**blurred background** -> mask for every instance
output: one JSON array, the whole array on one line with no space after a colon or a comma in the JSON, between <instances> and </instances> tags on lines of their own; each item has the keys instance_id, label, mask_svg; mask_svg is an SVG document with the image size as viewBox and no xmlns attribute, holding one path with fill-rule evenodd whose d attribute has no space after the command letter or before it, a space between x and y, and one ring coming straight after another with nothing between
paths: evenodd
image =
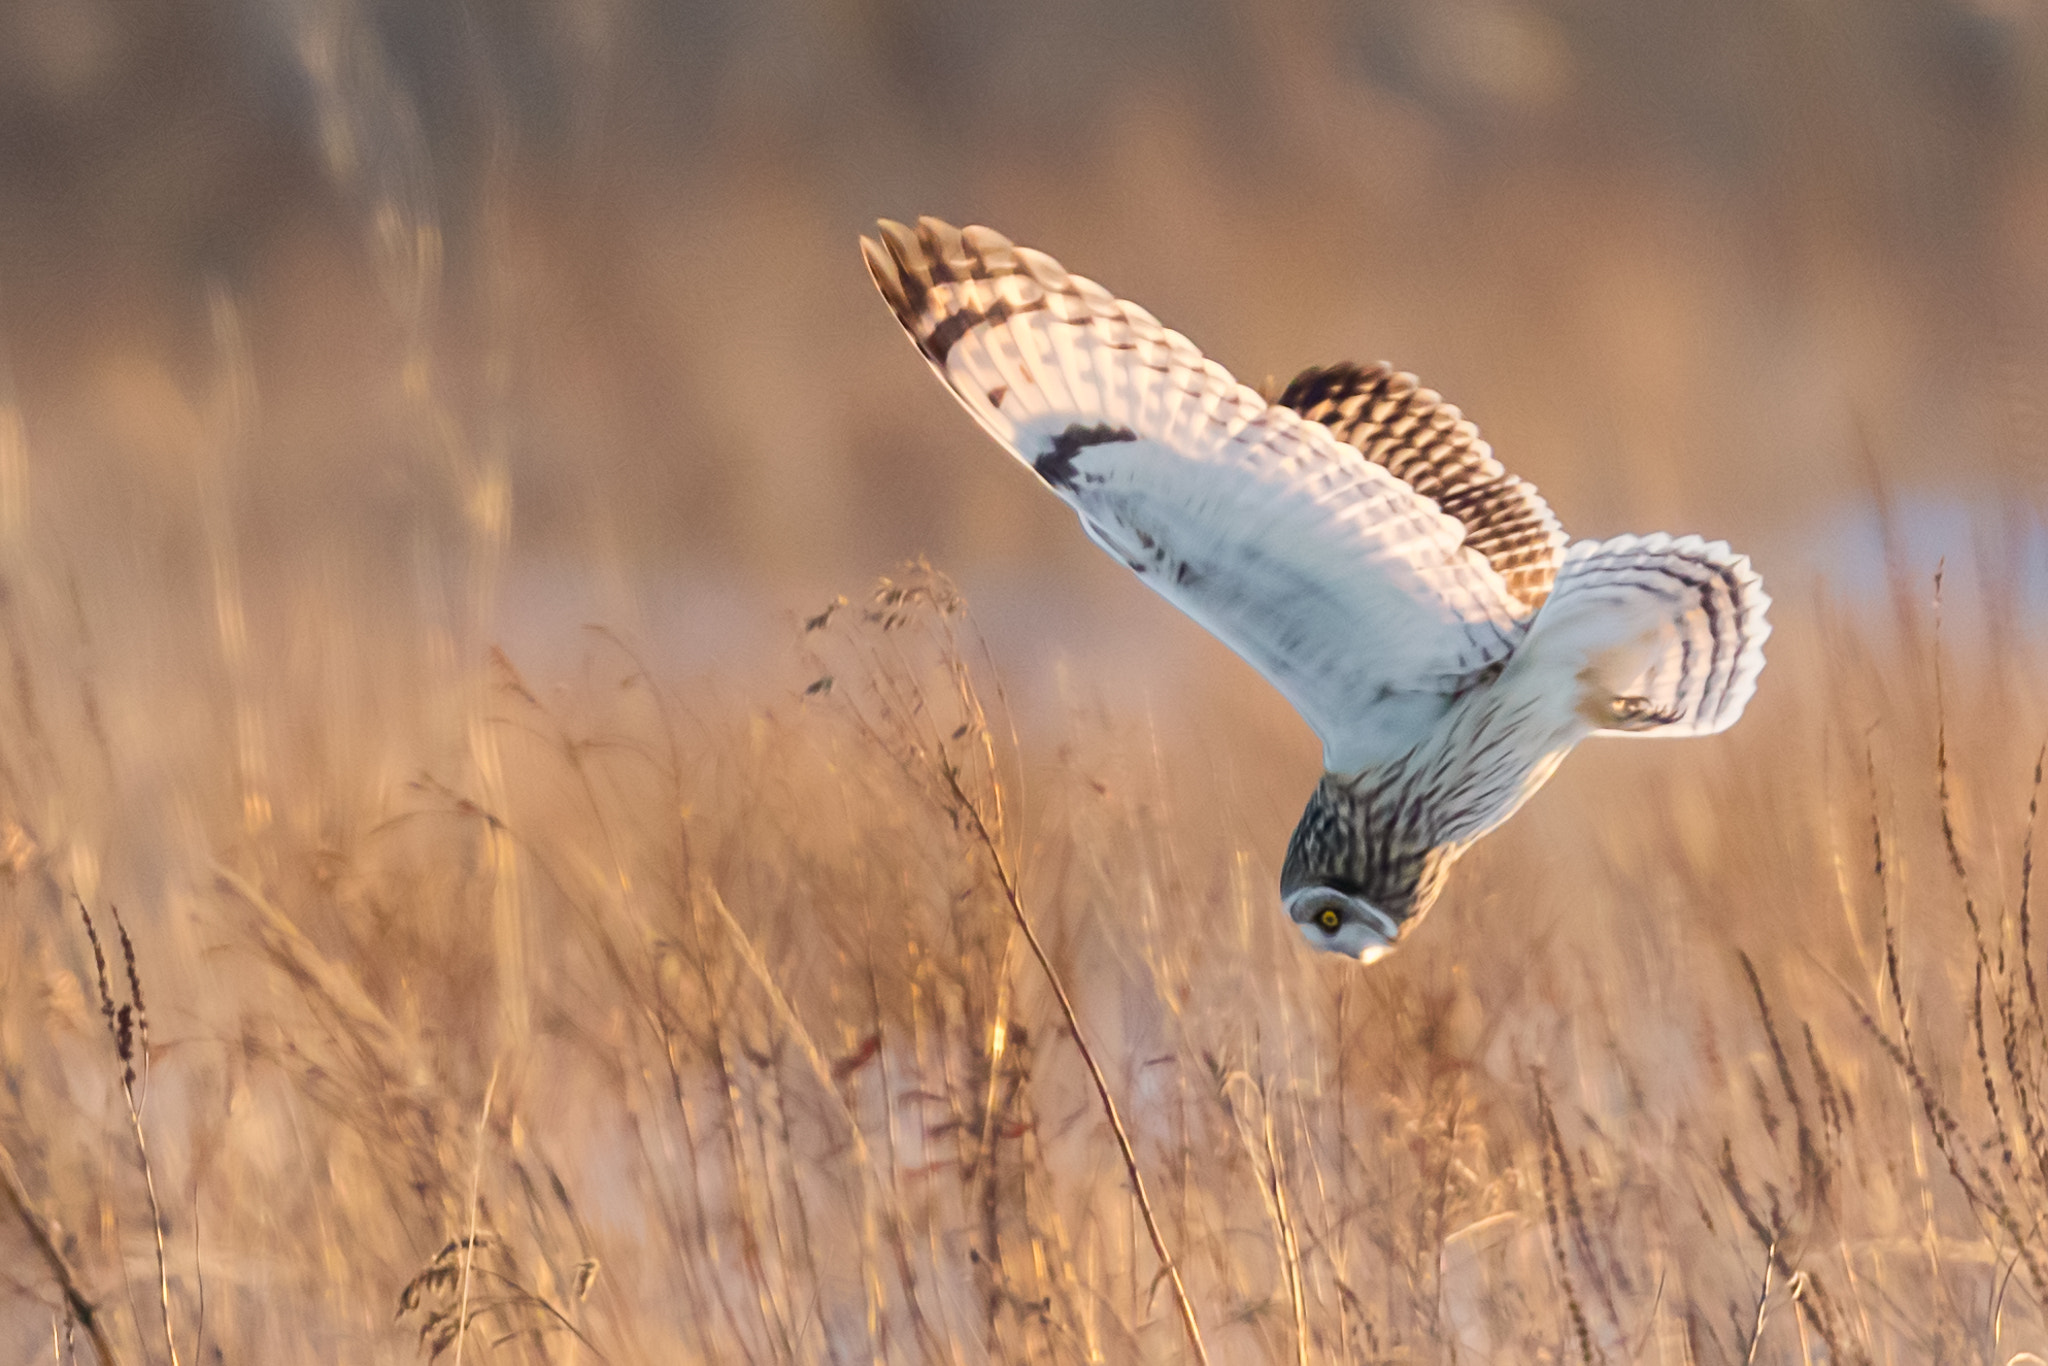
<instances>
[{"instance_id":1,"label":"blurred background","mask_svg":"<svg viewBox=\"0 0 2048 1366\"><path fill-rule=\"evenodd\" d=\"M64 562L90 617L132 610L135 583L153 585L139 630L215 601L225 545L258 643L288 628L306 594L512 646L530 663L564 654L586 618L630 628L657 661L743 676L782 651L792 614L921 552L961 577L1004 652L1117 678L1134 659L1225 659L1096 552L930 379L871 290L853 239L877 215L985 222L1140 301L1250 382L1338 359L1390 359L1456 400L1577 535L1696 530L1750 549L1780 597L1883 598L1883 500L1917 573L1969 552L2020 600L2048 605L2048 546L2039 533L2048 450L2048 10L2021 0L1602 4L1593 0L969 5L908 0L523 0L502 4L16 0L0 9L0 396L11 420L0 478L7 536L41 563ZM455 590L485 557L489 591Z\"/></svg>"}]
</instances>

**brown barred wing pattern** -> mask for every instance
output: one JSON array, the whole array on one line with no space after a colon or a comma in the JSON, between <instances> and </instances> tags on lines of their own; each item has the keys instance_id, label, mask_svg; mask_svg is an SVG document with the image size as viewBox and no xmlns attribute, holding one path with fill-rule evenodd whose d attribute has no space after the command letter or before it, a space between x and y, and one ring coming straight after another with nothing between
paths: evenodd
<instances>
[{"instance_id":1,"label":"brown barred wing pattern","mask_svg":"<svg viewBox=\"0 0 2048 1366\"><path fill-rule=\"evenodd\" d=\"M1532 611L1540 606L1551 589L1567 540L1553 513L1533 485L1505 471L1469 419L1414 377L1383 362L1367 368L1349 363L1305 370L1290 383L1277 402L1329 427L1334 435L1438 505L1466 528L1466 545L1482 554L1501 576L1509 591Z\"/></svg>"}]
</instances>

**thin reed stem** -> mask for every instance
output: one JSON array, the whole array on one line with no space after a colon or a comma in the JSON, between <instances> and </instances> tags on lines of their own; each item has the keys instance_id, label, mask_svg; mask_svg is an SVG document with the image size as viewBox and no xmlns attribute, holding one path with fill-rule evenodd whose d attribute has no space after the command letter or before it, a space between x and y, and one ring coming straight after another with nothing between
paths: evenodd
<instances>
[{"instance_id":1,"label":"thin reed stem","mask_svg":"<svg viewBox=\"0 0 2048 1366\"><path fill-rule=\"evenodd\" d=\"M165 1342L172 1366L179 1366L180 1360L173 1333L167 1265L167 1254L163 1221L144 1129L131 1083L124 1083L123 1089L132 1130L136 1144L152 1219L156 1264L159 1275L159 1305Z\"/></svg>"},{"instance_id":2,"label":"thin reed stem","mask_svg":"<svg viewBox=\"0 0 2048 1366\"><path fill-rule=\"evenodd\" d=\"M1113 1132L1149 1238L1169 1280L1189 1344L1197 1359L1206 1366L1209 1358L1185 1284L1158 1222L1128 1131L1062 979L1036 933L1008 863L979 809L960 785L956 768L941 764L940 772L952 797L993 866L1005 902L1052 989Z\"/></svg>"},{"instance_id":3,"label":"thin reed stem","mask_svg":"<svg viewBox=\"0 0 2048 1366\"><path fill-rule=\"evenodd\" d=\"M14 1212L61 1292L68 1312L85 1329L101 1366L118 1366L120 1359L108 1338L97 1307L85 1294L49 1227L35 1209L23 1185L13 1157L4 1145L0 1145L0 1193Z\"/></svg>"},{"instance_id":4,"label":"thin reed stem","mask_svg":"<svg viewBox=\"0 0 2048 1366\"><path fill-rule=\"evenodd\" d=\"M861 1193L860 1232L864 1263L864 1287L868 1302L871 1328L878 1323L886 1307L886 1296L876 1267L879 1232L876 1226L874 1200L878 1183L866 1134L832 1076L831 1066L791 1002L775 980L756 947L715 887L707 881L701 885L702 898L717 912L744 964L762 987L777 1015L783 1020L819 1086L844 1124L849 1138L849 1150ZM883 1359L879 1340L874 1343L875 1361Z\"/></svg>"},{"instance_id":5,"label":"thin reed stem","mask_svg":"<svg viewBox=\"0 0 2048 1366\"><path fill-rule=\"evenodd\" d=\"M1773 1239L1766 1252L1765 1265L1759 1292L1755 1317L1744 1360L1746 1364L1755 1363L1762 1335L1767 1322L1769 1300L1777 1259L1777 1241Z\"/></svg>"},{"instance_id":6,"label":"thin reed stem","mask_svg":"<svg viewBox=\"0 0 2048 1366\"><path fill-rule=\"evenodd\" d=\"M159 1288L159 1305L163 1335L172 1366L181 1366L173 1329L164 1225L136 1089L136 1059L139 1051L146 1074L148 1066L148 1019L134 946L117 909L112 912L117 931L128 992L127 1003L116 1006L105 950L85 900L79 896L76 900L94 958L101 1012L121 1068L120 1083L149 1203Z\"/></svg>"},{"instance_id":7,"label":"thin reed stem","mask_svg":"<svg viewBox=\"0 0 2048 1366\"><path fill-rule=\"evenodd\" d=\"M499 1065L494 1061L478 1123L476 1149L467 1206L466 1229L462 1251L454 1360L455 1366L461 1366L467 1335L472 1263L475 1249L479 1191L487 1127L499 1073Z\"/></svg>"},{"instance_id":8,"label":"thin reed stem","mask_svg":"<svg viewBox=\"0 0 2048 1366\"><path fill-rule=\"evenodd\" d=\"M1595 1358L1589 1323L1573 1283L1557 1188L1570 1180L1569 1159L1540 1070L1534 1077L1540 1122L1543 1131L1539 1136L1539 1173L1548 1233L1575 1338L1586 1366L1592 1366Z\"/></svg>"}]
</instances>

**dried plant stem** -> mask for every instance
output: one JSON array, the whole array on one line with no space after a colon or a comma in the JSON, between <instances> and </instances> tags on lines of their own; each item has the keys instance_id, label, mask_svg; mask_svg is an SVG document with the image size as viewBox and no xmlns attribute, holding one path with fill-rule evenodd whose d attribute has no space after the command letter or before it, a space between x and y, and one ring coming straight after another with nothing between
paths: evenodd
<instances>
[{"instance_id":1,"label":"dried plant stem","mask_svg":"<svg viewBox=\"0 0 2048 1366\"><path fill-rule=\"evenodd\" d=\"M877 1362L883 1358L878 1337L887 1299L877 1269L879 1232L876 1226L875 1196L880 1193L871 1153L861 1124L833 1079L830 1064L795 1008L775 980L759 951L714 885L706 880L700 886L701 896L720 916L742 961L761 986L777 1014L785 1023L825 1096L829 1097L849 1136L851 1162L856 1171L860 1196L860 1233L863 1251L864 1291L868 1298L868 1324Z\"/></svg>"},{"instance_id":2,"label":"dried plant stem","mask_svg":"<svg viewBox=\"0 0 2048 1366\"><path fill-rule=\"evenodd\" d=\"M1302 1279L1300 1246L1283 1179L1268 1097L1262 1096L1263 1140L1266 1172L1277 1223L1282 1237L1283 1266L1293 1315L1295 1355L1297 1366L1310 1366L1310 1339L1305 1292Z\"/></svg>"},{"instance_id":3,"label":"dried plant stem","mask_svg":"<svg viewBox=\"0 0 2048 1366\"><path fill-rule=\"evenodd\" d=\"M478 1212L478 1199L487 1127L498 1078L498 1065L494 1062L478 1124L476 1152L468 1201L467 1226L462 1253L459 1300L456 1319L455 1366L461 1366L467 1337L468 1309L472 1264L476 1242L476 1227Z\"/></svg>"},{"instance_id":4,"label":"dried plant stem","mask_svg":"<svg viewBox=\"0 0 2048 1366\"><path fill-rule=\"evenodd\" d=\"M159 1301L166 1344L172 1366L180 1366L180 1358L175 1345L172 1323L164 1227L143 1125L131 1081L124 1081L123 1088L151 1212L157 1267L159 1274Z\"/></svg>"},{"instance_id":5,"label":"dried plant stem","mask_svg":"<svg viewBox=\"0 0 2048 1366\"><path fill-rule=\"evenodd\" d=\"M47 1225L34 1208L21 1182L18 1170L9 1151L0 1144L0 1194L11 1207L57 1283L70 1313L84 1329L102 1366L118 1366L119 1358L107 1337L96 1306L80 1289L75 1275Z\"/></svg>"},{"instance_id":6,"label":"dried plant stem","mask_svg":"<svg viewBox=\"0 0 2048 1366\"><path fill-rule=\"evenodd\" d=\"M1754 1363L1767 1320L1769 1300L1777 1257L1777 1243L1774 1238L1767 1250L1753 1329L1744 1359L1746 1363Z\"/></svg>"},{"instance_id":7,"label":"dried plant stem","mask_svg":"<svg viewBox=\"0 0 2048 1366\"><path fill-rule=\"evenodd\" d=\"M1569 1179L1569 1156L1562 1139L1542 1076L1540 1070L1533 1076L1542 1131L1538 1138L1540 1183L1544 1204L1545 1220L1572 1328L1585 1366L1592 1366L1595 1356L1589 1324L1573 1283L1557 1187Z\"/></svg>"},{"instance_id":8,"label":"dried plant stem","mask_svg":"<svg viewBox=\"0 0 2048 1366\"><path fill-rule=\"evenodd\" d=\"M1012 873L976 802L961 788L956 768L945 764L940 769L951 795L968 822L977 841L988 855L1008 908L1048 981L1086 1067L1119 1148L1146 1231L1170 1283L1191 1349L1203 1366L1208 1366L1209 1358L1179 1268L1166 1243L1142 1175L1132 1143L1117 1106L1061 978L1033 928Z\"/></svg>"},{"instance_id":9,"label":"dried plant stem","mask_svg":"<svg viewBox=\"0 0 2048 1366\"><path fill-rule=\"evenodd\" d=\"M148 1015L141 985L134 946L116 907L112 912L128 988L128 1003L117 1008L104 948L88 907L82 898L76 901L93 955L102 1012L121 1067L120 1082L148 1199L159 1284L159 1304L166 1347L172 1366L181 1366L173 1329L164 1225L136 1089L136 1061L141 1058L146 1086L149 1057Z\"/></svg>"}]
</instances>

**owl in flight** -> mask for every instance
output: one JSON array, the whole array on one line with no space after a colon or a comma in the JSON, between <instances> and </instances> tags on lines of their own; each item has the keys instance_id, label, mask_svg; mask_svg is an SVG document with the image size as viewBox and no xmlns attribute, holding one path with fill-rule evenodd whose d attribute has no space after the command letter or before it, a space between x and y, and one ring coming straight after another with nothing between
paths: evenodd
<instances>
[{"instance_id":1,"label":"owl in flight","mask_svg":"<svg viewBox=\"0 0 2048 1366\"><path fill-rule=\"evenodd\" d=\"M1721 542L1659 534L1570 542L1533 486L1505 472L1459 410L1386 364L1307 369L1270 402L1139 307L992 231L922 218L915 228L884 219L861 247L876 284L921 354L981 425L1077 512L1087 535L1262 673L1299 711L1323 740L1325 772L1290 840L1279 887L1287 913L1311 946L1374 962L1432 905L1458 855L1522 806L1580 740L1594 734L1680 736L1718 733L1739 719L1762 667L1769 601L1747 559Z\"/></svg>"}]
</instances>

